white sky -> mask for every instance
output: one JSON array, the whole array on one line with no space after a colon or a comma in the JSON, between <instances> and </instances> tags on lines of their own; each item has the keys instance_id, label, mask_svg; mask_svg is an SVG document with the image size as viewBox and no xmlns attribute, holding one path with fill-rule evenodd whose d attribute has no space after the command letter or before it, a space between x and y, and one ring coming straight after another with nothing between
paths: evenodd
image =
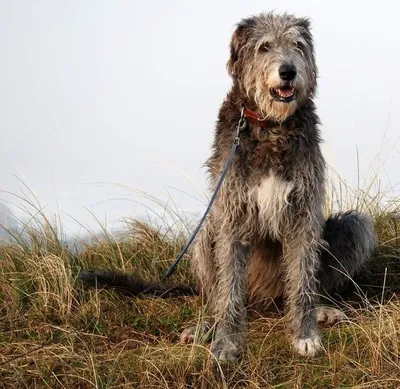
<instances>
[{"instance_id":1,"label":"white sky","mask_svg":"<svg viewBox=\"0 0 400 389\"><path fill-rule=\"evenodd\" d=\"M386 162L379 170L383 185L392 186L400 182L398 130L400 125L399 15L400 5L395 1L227 1L165 1L35 0L0 0L0 167L0 189L19 194L21 185L15 174L31 186L49 213L60 211L69 232L78 230L70 215L86 225L96 226L86 207L102 220L111 223L124 217L142 215L147 209L136 202L147 202L133 190L141 190L163 201L168 199L167 191L181 209L198 212L204 208L201 197L206 189L205 170L201 167L209 154L217 111L231 84L225 68L228 57L229 40L235 25L242 17L274 9L312 18L318 65L320 70L318 106L323 125L324 151L327 160L341 175L355 185L357 177L357 146L361 173L368 176L372 171L371 163L380 151L380 160Z\"/></svg>"}]
</instances>

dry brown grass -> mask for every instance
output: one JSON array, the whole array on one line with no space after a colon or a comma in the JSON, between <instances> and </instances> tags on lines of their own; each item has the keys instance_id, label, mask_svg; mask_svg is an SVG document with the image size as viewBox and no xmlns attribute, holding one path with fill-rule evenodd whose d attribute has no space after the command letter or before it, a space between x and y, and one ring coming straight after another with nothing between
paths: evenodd
<instances>
[{"instance_id":1,"label":"dry brown grass","mask_svg":"<svg viewBox=\"0 0 400 389\"><path fill-rule=\"evenodd\" d=\"M349 320L330 328L323 328L323 339L327 353L314 359L299 358L292 350L285 330L284 319L279 313L250 311L248 351L243 362L236 366L222 367L214 363L208 345L181 346L177 342L181 330L189 323L195 323L204 318L201 298L149 299L123 298L110 291L85 290L77 278L80 269L95 268L115 268L138 272L145 277L154 279L163 273L184 243L184 233L171 234L138 221L129 223L126 233L117 239L110 235L86 245L81 253L77 254L62 242L57 224L49 221L38 206L34 223L27 226L24 237L16 236L12 244L0 246L0 387L11 388L286 388L400 388L400 301L388 291L397 291L400 286L400 211L398 198L388 202L358 190L351 196L358 196L358 206L374 214L380 243L374 259L373 274L365 278L377 298L371 302L361 298L357 306L347 305L346 310ZM174 278L176 282L189 281L188 261L184 261ZM381 292L384 279L386 294Z\"/></svg>"}]
</instances>

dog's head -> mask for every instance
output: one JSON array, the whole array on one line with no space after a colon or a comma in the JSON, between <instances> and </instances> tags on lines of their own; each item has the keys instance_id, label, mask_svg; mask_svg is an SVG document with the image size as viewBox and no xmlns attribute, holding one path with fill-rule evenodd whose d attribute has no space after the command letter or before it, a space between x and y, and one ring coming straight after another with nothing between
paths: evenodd
<instances>
[{"instance_id":1,"label":"dog's head","mask_svg":"<svg viewBox=\"0 0 400 389\"><path fill-rule=\"evenodd\" d=\"M230 49L231 54L227 66L229 73L239 85L241 93L256 106L259 114L265 118L282 121L291 115L308 99L314 96L316 86L317 70L314 53L314 47L308 19L295 17L287 14L279 15L269 13L244 19L239 23L232 37Z\"/></svg>"}]
</instances>

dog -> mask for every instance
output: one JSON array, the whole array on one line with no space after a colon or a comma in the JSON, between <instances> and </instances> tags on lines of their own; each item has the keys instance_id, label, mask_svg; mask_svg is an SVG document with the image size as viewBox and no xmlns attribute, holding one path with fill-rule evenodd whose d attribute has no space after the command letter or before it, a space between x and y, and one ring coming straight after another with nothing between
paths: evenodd
<instances>
[{"instance_id":1,"label":"dog","mask_svg":"<svg viewBox=\"0 0 400 389\"><path fill-rule=\"evenodd\" d=\"M214 190L229 155L239 121L245 119L247 126L240 134L240 143L212 210L191 250L192 261L201 292L205 295L215 320L211 352L220 362L236 362L242 357L246 343L247 303L271 301L283 296L290 335L294 349L301 355L313 357L321 351L322 347L317 321L325 319L329 321L339 313L317 307L319 295L339 289L366 267L376 243L372 218L354 211L324 217L326 164L321 152L320 124L314 101L317 85L317 69L309 20L286 14L264 13L241 20L232 36L227 70L232 79L232 86L219 111L211 156L206 163L210 179L210 189ZM83 272L82 278L87 282L132 288L138 292L146 287L141 281L108 271ZM181 338L183 342L193 339L194 329L186 329Z\"/></svg>"}]
</instances>

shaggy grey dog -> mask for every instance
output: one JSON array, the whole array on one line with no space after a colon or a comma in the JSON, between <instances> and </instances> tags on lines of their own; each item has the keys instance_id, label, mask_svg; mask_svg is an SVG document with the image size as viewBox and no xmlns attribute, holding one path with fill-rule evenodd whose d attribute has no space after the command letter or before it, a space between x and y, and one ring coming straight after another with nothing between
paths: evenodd
<instances>
[{"instance_id":1,"label":"shaggy grey dog","mask_svg":"<svg viewBox=\"0 0 400 389\"><path fill-rule=\"evenodd\" d=\"M246 108L249 125L246 131L242 133L240 147L208 222L194 248L193 259L197 274L214 310L217 326L212 348L213 353L219 360L234 361L242 354L245 336L246 313L245 306L247 297L253 301L285 295L286 310L294 348L302 355L314 356L321 348L320 336L317 328L316 305L320 285L332 290L357 273L369 258L375 242L372 224L367 217L354 213L333 216L326 223L323 213L325 193L325 163L320 148L319 122L313 100L316 91L317 77L313 42L307 19L269 13L242 20L233 35L228 70L233 78L233 86L220 110L211 159L207 163L213 188L227 158L232 143L242 107ZM325 266L321 267L321 251L326 252L322 257ZM340 271L329 271L331 265Z\"/></svg>"},{"instance_id":2,"label":"shaggy grey dog","mask_svg":"<svg viewBox=\"0 0 400 389\"><path fill-rule=\"evenodd\" d=\"M286 14L280 15L269 13L243 19L238 25L232 37L228 70L233 80L233 85L220 109L211 158L206 161L213 190L229 155L241 114L247 119L247 126L240 136L240 144L212 211L192 250L192 259L202 292L206 295L215 319L215 329L211 349L216 358L221 361L235 361L243 354L246 336L246 303L269 301L283 295L294 349L303 356L315 356L322 348L317 322L317 314L323 319L332 320L332 311L322 310L317 313L316 305L320 294L336 290L361 271L370 257L376 241L371 220L366 216L353 212L331 216L327 221L324 217L325 181L325 162L320 149L319 121L313 101L317 84L317 70L309 21ZM107 271L83 274L85 281L97 279L99 284L122 285L121 279ZM183 332L182 341L193 339L193 329ZM124 284L129 290L129 281Z\"/></svg>"}]
</instances>

